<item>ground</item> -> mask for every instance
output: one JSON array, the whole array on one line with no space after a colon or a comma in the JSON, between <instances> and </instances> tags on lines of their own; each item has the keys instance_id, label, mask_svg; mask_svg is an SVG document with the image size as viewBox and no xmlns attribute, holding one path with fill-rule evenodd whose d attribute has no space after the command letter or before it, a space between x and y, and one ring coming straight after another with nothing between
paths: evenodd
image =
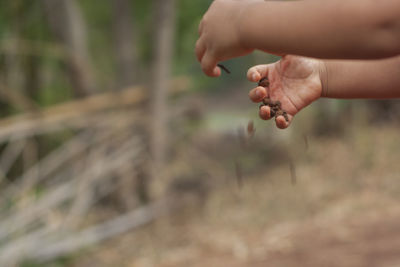
<instances>
[{"instance_id":1,"label":"ground","mask_svg":"<svg viewBox=\"0 0 400 267\"><path fill-rule=\"evenodd\" d=\"M275 129L272 123L266 123L256 118L256 108L243 97L243 91L229 96L230 100L210 100L205 103L195 102L197 107L207 105L213 109L207 107L203 122L184 139L175 155L180 160L169 164L170 172L183 173L208 185L209 191L206 198L197 205L183 199L189 206L183 211L166 217L138 230L130 232L74 255L70 266L182 267L219 266L243 267L248 266L299 267L394 267L400 265L400 165L398 160L400 156L399 127L396 122L384 123L371 123L359 108L330 116L331 125L328 132L322 127L328 127L325 119L311 107L301 112L289 129L283 131ZM254 117L256 132L254 138L246 140L245 148L237 138L237 125L245 126L250 116ZM235 163L240 162L242 176L239 182ZM323 125L316 136L314 125ZM241 109L242 114L228 111ZM241 99L235 106L231 105L236 99ZM243 110L248 110L250 115L243 115ZM329 108L331 104L321 103ZM294 176L290 168L295 170Z\"/></svg>"},{"instance_id":2,"label":"ground","mask_svg":"<svg viewBox=\"0 0 400 267\"><path fill-rule=\"evenodd\" d=\"M295 266L322 267L389 267L400 266L400 208L398 204L400 199L400 166L398 162L400 147L397 126L377 127L364 126L364 131L350 131L343 137L309 137L307 151L303 148L295 151L296 183L292 184L289 167L287 163L259 166L258 171L252 171L253 167L245 164L243 187L238 187L237 182L228 182L211 191L202 207L192 207L179 216L172 215L142 229L111 240L100 246L79 254L78 260L70 266L85 266L89 263L94 263L98 266L133 266L142 267L157 266L161 267L208 266L263 266L290 267Z\"/></svg>"}]
</instances>

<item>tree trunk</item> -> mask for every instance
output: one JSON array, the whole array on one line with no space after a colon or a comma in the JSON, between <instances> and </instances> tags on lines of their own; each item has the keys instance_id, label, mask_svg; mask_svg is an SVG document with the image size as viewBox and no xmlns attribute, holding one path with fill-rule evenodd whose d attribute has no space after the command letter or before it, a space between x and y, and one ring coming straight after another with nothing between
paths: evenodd
<instances>
[{"instance_id":1,"label":"tree trunk","mask_svg":"<svg viewBox=\"0 0 400 267\"><path fill-rule=\"evenodd\" d=\"M167 122L168 116L167 95L168 83L171 73L174 38L175 24L175 6L174 0L155 0L154 3L155 16L153 21L155 22L154 58L152 70L151 85L152 90L151 103L151 119L152 125L151 130L150 151L152 156L151 173L152 178L161 176L165 176L164 167L167 142Z\"/></svg>"},{"instance_id":2,"label":"tree trunk","mask_svg":"<svg viewBox=\"0 0 400 267\"><path fill-rule=\"evenodd\" d=\"M95 82L93 76L91 64L87 44L86 25L80 9L76 1L74 0L42 0L44 5L46 15L50 26L55 36L64 47L66 50L68 60L67 64L68 72L73 88L75 95L79 97L93 93L95 90Z\"/></svg>"},{"instance_id":3,"label":"tree trunk","mask_svg":"<svg viewBox=\"0 0 400 267\"><path fill-rule=\"evenodd\" d=\"M133 85L137 76L137 54L135 48L135 40L131 8L130 1L128 0L112 0L113 10L113 31L114 47L115 51L114 54L116 58L117 76L117 87L119 89Z\"/></svg>"}]
</instances>

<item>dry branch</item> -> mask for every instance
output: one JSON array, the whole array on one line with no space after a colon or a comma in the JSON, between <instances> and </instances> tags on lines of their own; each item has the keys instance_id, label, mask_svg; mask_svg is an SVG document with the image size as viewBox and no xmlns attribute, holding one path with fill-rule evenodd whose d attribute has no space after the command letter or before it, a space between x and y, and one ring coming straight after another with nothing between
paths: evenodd
<instances>
[{"instance_id":1,"label":"dry branch","mask_svg":"<svg viewBox=\"0 0 400 267\"><path fill-rule=\"evenodd\" d=\"M5 84L1 83L0 84L0 97L1 97L6 100L12 105L20 110L24 112L33 112L37 110L38 110L38 108L37 104L28 97L18 90L9 88Z\"/></svg>"},{"instance_id":2,"label":"dry branch","mask_svg":"<svg viewBox=\"0 0 400 267\"><path fill-rule=\"evenodd\" d=\"M11 167L14 163L21 152L23 151L26 141L22 139L23 140L18 140L16 141L10 140L2 154L0 160L0 166L1 172L5 175L6 175Z\"/></svg>"},{"instance_id":3,"label":"dry branch","mask_svg":"<svg viewBox=\"0 0 400 267\"><path fill-rule=\"evenodd\" d=\"M7 38L2 40L0 44L0 54L28 55L41 57L42 56L51 57L65 60L67 56L65 49L61 46L51 42L38 41L23 39L20 38L16 39Z\"/></svg>"},{"instance_id":4,"label":"dry branch","mask_svg":"<svg viewBox=\"0 0 400 267\"><path fill-rule=\"evenodd\" d=\"M42 262L50 260L63 255L77 251L85 247L90 246L102 241L142 226L151 222L171 212L173 207L168 199L163 199L159 201L137 209L98 225L93 226L79 232L73 233L66 231L53 231L45 229L9 244L0 251L0 261L7 266L11 264L15 264L25 258L32 259Z\"/></svg>"},{"instance_id":5,"label":"dry branch","mask_svg":"<svg viewBox=\"0 0 400 267\"><path fill-rule=\"evenodd\" d=\"M87 126L92 116L108 110L133 106L142 103L146 100L147 96L146 89L142 86L136 86L117 92L109 92L95 95L90 97L61 104L41 110L37 112L13 116L0 120L0 143L5 141L12 137L16 139L39 134L51 132L70 127L79 128ZM171 93L178 93L188 88L189 79L182 77L172 81L170 85Z\"/></svg>"},{"instance_id":6,"label":"dry branch","mask_svg":"<svg viewBox=\"0 0 400 267\"><path fill-rule=\"evenodd\" d=\"M95 195L90 193L100 185L107 185L117 172L128 169L140 163L138 159L143 150L143 143L135 135L133 125L139 121L137 114L127 109L145 101L147 97L144 87L135 87L115 93L105 93L44 109L40 111L14 116L0 121L0 143L12 140L14 148L10 146L5 152L9 155L19 156L17 144L34 135L48 133L59 130L64 130L68 127L86 129L59 148L50 153L29 169L13 183L0 193L1 202L11 199L14 203L10 210L1 212L0 234L0 262L6 266L20 261L23 257L49 259L95 243L149 222L169 211L163 202L150 205L104 223L79 232L71 231L77 224L76 219L65 220L66 216L82 217L98 199L113 190L112 186ZM173 93L179 92L188 87L187 79L179 79L172 83ZM40 183L46 183L46 189L39 198L27 193ZM49 220L48 214L53 211L60 212L63 219L57 227ZM12 157L8 157L2 161L3 166L10 166ZM94 157L88 157L86 152L93 148ZM82 196L88 194L87 198L76 198L78 193ZM65 207L72 207L69 214L65 212ZM82 182L80 191L76 190L81 180Z\"/></svg>"},{"instance_id":7,"label":"dry branch","mask_svg":"<svg viewBox=\"0 0 400 267\"><path fill-rule=\"evenodd\" d=\"M19 181L12 185L12 187L8 188L1 193L1 202L11 197L15 199L38 183L39 181L44 179L51 174L56 170L62 166L66 161L76 156L84 151L91 143L89 138L90 136L88 132L83 132L75 137L71 140L67 142L59 148L49 154L45 157L39 162L28 170L20 177L15 181ZM39 171L40 175L36 176Z\"/></svg>"},{"instance_id":8,"label":"dry branch","mask_svg":"<svg viewBox=\"0 0 400 267\"><path fill-rule=\"evenodd\" d=\"M113 26L114 52L117 70L118 89L128 86L132 86L139 76L140 64L138 64L138 56L137 49L135 46L137 42L135 37L134 30L135 30L132 9L133 2L129 0L111 0L113 14L112 18Z\"/></svg>"},{"instance_id":9,"label":"dry branch","mask_svg":"<svg viewBox=\"0 0 400 267\"><path fill-rule=\"evenodd\" d=\"M111 114L108 116L98 116L100 121L93 125L92 128L78 135L54 151L50 153L39 162L28 170L21 176L16 179L17 182L13 183L0 194L0 202L4 201L11 198L15 200L20 197L23 193L29 190L38 183L48 177L66 164L72 159L76 158L91 146L97 145L105 141L116 134L120 134L127 130L132 125L132 119L136 117L136 115L128 112L120 112L122 113ZM95 138L91 138L91 133L97 129L98 127L100 134Z\"/></svg>"},{"instance_id":10,"label":"dry branch","mask_svg":"<svg viewBox=\"0 0 400 267\"><path fill-rule=\"evenodd\" d=\"M169 201L164 199L157 202L137 209L114 219L112 219L102 224L91 227L65 239L47 245L43 247L34 254L33 257L41 261L49 260L78 250L79 249L92 245L104 240L141 226L151 222L155 219L160 217L170 212L172 208Z\"/></svg>"},{"instance_id":11,"label":"dry branch","mask_svg":"<svg viewBox=\"0 0 400 267\"><path fill-rule=\"evenodd\" d=\"M86 29L86 23L78 2L75 0L42 0L43 7L50 27L58 41L63 45L67 53L67 63L68 75L71 81L75 95L81 97L94 93L96 88L93 68L88 48L88 43Z\"/></svg>"},{"instance_id":12,"label":"dry branch","mask_svg":"<svg viewBox=\"0 0 400 267\"><path fill-rule=\"evenodd\" d=\"M0 240L10 235L19 230L23 230L34 221L41 218L44 213L50 209L64 202L74 196L76 191L77 181L83 179L87 176L95 176L91 179L98 181L101 179L109 177L112 173L127 164L132 164L132 161L141 151L139 139L134 138L122 145L120 149L104 158L102 160L94 161L91 165L87 167L85 171L82 175L56 186L55 188L48 188L49 192L38 201L31 204L11 214L4 220L0 224ZM97 172L101 168L103 172Z\"/></svg>"},{"instance_id":13,"label":"dry branch","mask_svg":"<svg viewBox=\"0 0 400 267\"><path fill-rule=\"evenodd\" d=\"M163 172L166 159L166 152L168 148L168 129L167 125L169 109L168 104L168 81L171 75L170 67L172 62L172 57L174 49L175 15L175 0L158 0L153 1L154 7L154 14L153 25L155 34L154 47L154 57L152 69L153 77L151 85L152 93L152 100L150 108L152 113L152 119L149 126L151 127L149 144L152 161L151 167L148 171L152 180L156 178L159 172Z\"/></svg>"}]
</instances>

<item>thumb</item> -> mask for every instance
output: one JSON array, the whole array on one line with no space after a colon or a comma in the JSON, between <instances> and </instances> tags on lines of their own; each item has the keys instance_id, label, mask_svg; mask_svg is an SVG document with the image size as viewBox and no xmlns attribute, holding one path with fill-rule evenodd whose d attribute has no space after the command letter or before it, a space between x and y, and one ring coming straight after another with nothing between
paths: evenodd
<instances>
[{"instance_id":1,"label":"thumb","mask_svg":"<svg viewBox=\"0 0 400 267\"><path fill-rule=\"evenodd\" d=\"M258 82L261 78L269 76L268 75L269 69L271 68L272 64L265 64L263 65L257 65L250 68L247 73L247 79L252 82Z\"/></svg>"}]
</instances>

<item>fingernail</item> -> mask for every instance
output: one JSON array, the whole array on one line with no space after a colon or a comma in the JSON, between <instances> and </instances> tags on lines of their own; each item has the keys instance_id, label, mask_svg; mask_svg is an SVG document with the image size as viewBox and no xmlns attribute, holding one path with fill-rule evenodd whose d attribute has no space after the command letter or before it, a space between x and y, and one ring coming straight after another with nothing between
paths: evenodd
<instances>
[{"instance_id":1,"label":"fingernail","mask_svg":"<svg viewBox=\"0 0 400 267\"><path fill-rule=\"evenodd\" d=\"M252 74L252 78L255 82L257 79L257 74L255 73Z\"/></svg>"},{"instance_id":2,"label":"fingernail","mask_svg":"<svg viewBox=\"0 0 400 267\"><path fill-rule=\"evenodd\" d=\"M257 97L262 97L263 95L262 91L260 90L262 89L256 89L256 92L255 93Z\"/></svg>"}]
</instances>

